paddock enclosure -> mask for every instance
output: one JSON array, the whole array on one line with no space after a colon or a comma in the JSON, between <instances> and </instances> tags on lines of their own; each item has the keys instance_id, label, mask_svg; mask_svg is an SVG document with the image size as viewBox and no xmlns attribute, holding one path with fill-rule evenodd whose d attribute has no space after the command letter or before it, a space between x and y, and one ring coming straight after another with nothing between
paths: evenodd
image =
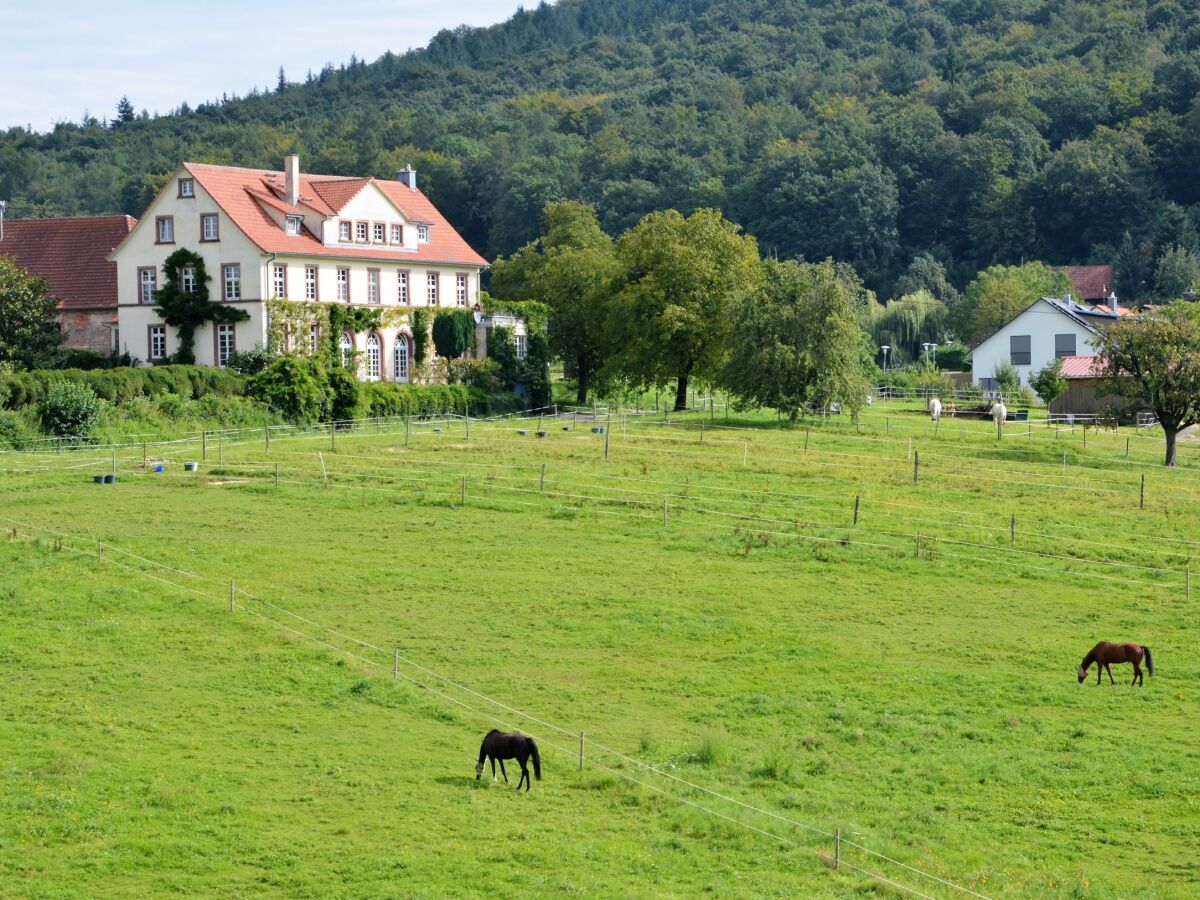
<instances>
[{"instance_id":1,"label":"paddock enclosure","mask_svg":"<svg viewBox=\"0 0 1200 900\"><path fill-rule=\"evenodd\" d=\"M597 409L497 421L448 418L177 436L171 441L0 455L3 669L11 691L0 739L0 879L21 894L85 896L104 891L412 895L574 894L735 895L1128 896L1131 883L1152 896L1195 896L1200 744L1191 570L1200 539L1200 465L1186 445L1177 471L1161 468L1161 435L1008 421L931 420L918 403L877 402L866 411L795 423L713 407L678 415ZM493 727L535 736L544 774L528 795L474 780L480 736ZM1080 655L1099 639L1153 646L1157 674L1142 689L1075 682Z\"/></svg>"}]
</instances>

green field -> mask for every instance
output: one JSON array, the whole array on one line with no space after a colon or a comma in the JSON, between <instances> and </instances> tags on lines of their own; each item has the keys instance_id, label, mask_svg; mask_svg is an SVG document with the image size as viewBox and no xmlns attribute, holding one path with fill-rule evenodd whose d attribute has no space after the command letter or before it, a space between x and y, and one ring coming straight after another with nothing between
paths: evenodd
<instances>
[{"instance_id":1,"label":"green field","mask_svg":"<svg viewBox=\"0 0 1200 900\"><path fill-rule=\"evenodd\" d=\"M1200 541L1200 468L1186 446L1180 471L1164 471L1154 436L1101 434L1013 424L1000 444L990 423L941 422L877 403L856 427L846 416L787 429L766 416L611 417L607 443L589 419L533 421L411 423L340 433L209 436L199 473L183 473L181 461L201 458L200 442L146 448L168 464L162 475L145 468L140 446L117 450L118 485L94 486L90 476L113 465L108 449L0 457L0 661L6 692L0 742L0 894L33 897L193 894L320 896L693 896L902 894L860 868L931 897L962 892L860 848L988 896L1195 896L1200 890L1200 713L1189 566ZM499 721L535 735L543 749L543 779L527 794L473 775L480 738ZM1158 676L1130 689L1130 666L1115 667L1117 686L1075 683L1078 660L1100 638L1152 646ZM844 839L840 872L825 863L839 828ZM578 732L586 732L586 765L580 772Z\"/></svg>"}]
</instances>

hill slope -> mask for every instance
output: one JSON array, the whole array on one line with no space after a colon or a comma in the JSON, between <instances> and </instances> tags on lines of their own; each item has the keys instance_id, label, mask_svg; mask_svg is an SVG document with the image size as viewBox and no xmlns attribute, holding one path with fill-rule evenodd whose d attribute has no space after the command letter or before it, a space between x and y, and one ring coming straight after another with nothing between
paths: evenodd
<instances>
[{"instance_id":1,"label":"hill slope","mask_svg":"<svg viewBox=\"0 0 1200 900\"><path fill-rule=\"evenodd\" d=\"M1156 250L1174 243L1195 245L1200 185L1191 175L1200 161L1200 28L1195 0L1081 2L1077 0L961 0L939 3L767 0L566 0L519 14L500 26L441 33L424 50L324 71L286 89L107 128L97 123L60 126L45 136L14 129L0 137L0 191L18 214L138 212L180 158L278 168L284 153L298 148L309 171L385 175L411 160L435 199L475 246L489 255L509 252L536 234L539 209L549 198L578 197L598 204L605 227L619 231L653 208L717 205L781 255L834 256L854 262L873 287L885 291L916 252L933 252L960 283L982 265L1038 256L1057 263L1110 259L1126 231Z\"/></svg>"}]
</instances>

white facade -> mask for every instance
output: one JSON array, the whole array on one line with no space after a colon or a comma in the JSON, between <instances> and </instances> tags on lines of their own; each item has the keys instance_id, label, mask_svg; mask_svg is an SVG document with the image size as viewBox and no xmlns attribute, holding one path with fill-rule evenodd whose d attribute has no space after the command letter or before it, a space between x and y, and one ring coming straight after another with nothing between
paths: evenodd
<instances>
[{"instance_id":1,"label":"white facade","mask_svg":"<svg viewBox=\"0 0 1200 900\"><path fill-rule=\"evenodd\" d=\"M246 310L250 318L226 327L207 323L195 332L194 351L197 365L222 365L229 349L244 351L267 346L270 329L268 299L282 299L394 310L419 307L474 308L478 300L480 267L418 260L424 223L410 219L371 181L331 215L273 198L238 211L245 230L186 166L178 169L147 209L136 228L111 256L117 267L119 349L143 364L156 363L178 351L178 335L163 323L146 282L164 284L163 262L181 247L202 256L208 276L209 300ZM411 333L403 315L393 311L373 338L366 333L348 335L359 356L361 377L408 381L412 374ZM289 233L288 211L301 213L306 234L294 253L265 251L261 245L263 228L276 240ZM236 272L236 299L227 296L227 280L231 285ZM291 335L288 342L297 347L308 335ZM343 240L344 223L350 223L351 241ZM358 240L360 223L367 227L367 240ZM376 241L376 226L383 227L384 240ZM258 242L247 231L258 231Z\"/></svg>"},{"instance_id":2,"label":"white facade","mask_svg":"<svg viewBox=\"0 0 1200 900\"><path fill-rule=\"evenodd\" d=\"M972 349L972 382L987 389L995 388L992 382L997 365L1010 362L1018 373L1022 385L1028 385L1030 377L1058 358L1069 356L1095 356L1097 352L1094 342L1097 335L1096 329L1067 313L1058 304L1064 302L1043 299L1038 301Z\"/></svg>"}]
</instances>

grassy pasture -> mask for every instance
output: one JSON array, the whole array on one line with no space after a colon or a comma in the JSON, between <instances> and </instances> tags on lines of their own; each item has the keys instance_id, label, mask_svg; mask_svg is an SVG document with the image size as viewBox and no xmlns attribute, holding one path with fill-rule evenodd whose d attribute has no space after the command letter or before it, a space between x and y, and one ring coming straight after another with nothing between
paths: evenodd
<instances>
[{"instance_id":1,"label":"grassy pasture","mask_svg":"<svg viewBox=\"0 0 1200 900\"><path fill-rule=\"evenodd\" d=\"M289 895L848 895L900 891L853 871L833 872L814 855L833 850L824 836L672 780L670 775L851 841L988 896L1192 896L1200 889L1196 678L1189 559L1199 545L1200 467L1164 472L1159 443L1012 423L1002 443L990 424L925 418L877 404L856 427L851 421L782 428L766 417L609 421L608 458L590 420L450 424L210 443L200 473L184 475L199 446L174 446L166 474L143 470L140 449L118 451L121 483L99 488L105 452L0 458L0 668L11 690L0 733L0 882L16 894L44 897L176 892ZM473 760L491 716L538 736L545 777L528 796L473 778ZM1143 689L1076 684L1073 671L1098 639L1149 644L1160 671ZM934 897L958 892L845 845L843 859ZM491 704L479 693L567 730L565 734ZM587 732L588 767L578 772L576 732ZM471 690L403 662L392 683L392 651Z\"/></svg>"}]
</instances>

